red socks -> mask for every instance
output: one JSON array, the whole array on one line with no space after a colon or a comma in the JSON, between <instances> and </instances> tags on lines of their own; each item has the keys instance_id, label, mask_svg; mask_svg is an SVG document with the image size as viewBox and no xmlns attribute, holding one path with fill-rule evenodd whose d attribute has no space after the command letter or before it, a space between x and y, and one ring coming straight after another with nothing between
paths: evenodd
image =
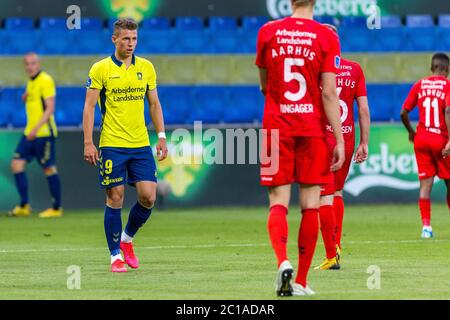
<instances>
[{"instance_id":1,"label":"red socks","mask_svg":"<svg viewBox=\"0 0 450 320\"><path fill-rule=\"evenodd\" d=\"M283 261L287 260L287 250L288 228L288 224L287 219L288 209L282 205L275 205L270 208L267 227L270 239L278 261L278 268Z\"/></svg>"},{"instance_id":2,"label":"red socks","mask_svg":"<svg viewBox=\"0 0 450 320\"><path fill-rule=\"evenodd\" d=\"M430 199L426 199L423 198L419 199L419 206L422 220L423 226L430 226L431 216L431 206Z\"/></svg>"},{"instance_id":3,"label":"red socks","mask_svg":"<svg viewBox=\"0 0 450 320\"><path fill-rule=\"evenodd\" d=\"M334 201L333 205L335 220L335 241L337 245L341 248L342 228L343 224L344 212L344 201L342 197L338 196L334 196Z\"/></svg>"},{"instance_id":4,"label":"red socks","mask_svg":"<svg viewBox=\"0 0 450 320\"><path fill-rule=\"evenodd\" d=\"M307 282L307 274L311 264L313 257L317 241L319 230L319 209L303 209L302 212L302 218L299 231L298 238L298 246L299 254L298 269L297 276L295 281L305 287Z\"/></svg>"},{"instance_id":5,"label":"red socks","mask_svg":"<svg viewBox=\"0 0 450 320\"><path fill-rule=\"evenodd\" d=\"M326 253L326 257L329 259L335 258L336 254L335 227L336 223L335 222L335 218L332 205L325 205L320 207L319 215L320 219L320 228L325 247Z\"/></svg>"}]
</instances>

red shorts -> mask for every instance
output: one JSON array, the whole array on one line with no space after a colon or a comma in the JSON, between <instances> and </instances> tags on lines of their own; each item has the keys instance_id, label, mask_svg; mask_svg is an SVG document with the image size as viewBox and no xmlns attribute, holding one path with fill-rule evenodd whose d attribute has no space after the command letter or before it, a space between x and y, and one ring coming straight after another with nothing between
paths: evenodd
<instances>
[{"instance_id":1,"label":"red shorts","mask_svg":"<svg viewBox=\"0 0 450 320\"><path fill-rule=\"evenodd\" d=\"M330 162L328 154L328 149L323 137L306 137L276 136L272 135L272 139L268 138L263 140L261 154L261 185L266 186L277 186L289 184L296 182L300 184L321 185L330 179ZM270 155L268 160L265 155ZM278 152L278 157L275 156Z\"/></svg>"},{"instance_id":2,"label":"red shorts","mask_svg":"<svg viewBox=\"0 0 450 320\"><path fill-rule=\"evenodd\" d=\"M414 143L414 147L418 169L419 180L430 178L437 175L440 178L445 180L450 179L450 157L445 158L442 156L442 152L448 140L446 137L432 134L422 133L418 133L415 138Z\"/></svg>"},{"instance_id":3,"label":"red shorts","mask_svg":"<svg viewBox=\"0 0 450 320\"><path fill-rule=\"evenodd\" d=\"M321 196L328 195L333 195L336 191L343 190L346 179L348 175L353 158L354 149L346 149L345 152L345 161L342 167L337 171L331 174L331 177L328 183L323 184L321 190ZM333 149L329 149L331 159L332 157Z\"/></svg>"}]
</instances>

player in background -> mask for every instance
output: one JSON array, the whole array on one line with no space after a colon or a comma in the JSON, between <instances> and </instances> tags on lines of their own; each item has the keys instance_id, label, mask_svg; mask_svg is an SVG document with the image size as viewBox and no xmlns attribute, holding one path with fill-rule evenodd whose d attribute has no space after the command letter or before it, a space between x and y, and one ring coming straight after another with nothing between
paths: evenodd
<instances>
[{"instance_id":1,"label":"player in background","mask_svg":"<svg viewBox=\"0 0 450 320\"><path fill-rule=\"evenodd\" d=\"M256 64L259 68L261 90L265 96L265 107L262 127L269 132L264 142L267 153L272 156L279 150L278 158L279 170L269 175L266 170L268 165L261 161L261 184L268 187L270 210L268 218L268 232L277 259L278 271L276 281L276 291L279 296L314 294L307 282L307 276L315 250L319 231L320 186L329 179L330 172L340 169L344 161L344 143L339 112L339 103L336 87L336 74L339 70L340 50L338 38L326 27L312 20L315 0L291 0L293 16L268 23L261 28L258 35ZM287 218L292 183L298 183L300 187L300 207L302 215L298 238L298 268L294 284L290 285L294 270L287 256L288 223ZM328 149L324 137L324 127L325 115L333 129L337 143L334 153L334 159L330 162ZM324 85L321 91L320 82Z\"/></svg>"},{"instance_id":2,"label":"player in background","mask_svg":"<svg viewBox=\"0 0 450 320\"><path fill-rule=\"evenodd\" d=\"M24 56L25 70L29 77L25 92L22 97L22 101L25 103L27 120L25 131L18 145L11 163L11 168L14 175L17 189L20 196L20 204L9 212L10 216L29 216L32 211L29 203L28 188L28 182L25 169L27 163L35 159L39 162L47 178L49 188L53 203L51 208L39 213L39 217L44 218L59 217L63 215L63 210L61 206L61 186L57 168L55 162L55 145L57 134L57 129L54 118L56 90L53 78L47 73L42 71L40 61L38 55L34 53L29 53Z\"/></svg>"},{"instance_id":3,"label":"player in background","mask_svg":"<svg viewBox=\"0 0 450 320\"><path fill-rule=\"evenodd\" d=\"M320 212L320 225L322 236L326 251L326 257L322 264L315 268L320 270L335 269L340 269L342 227L343 223L344 211L343 189L351 164L355 147L355 133L353 105L355 100L357 102L359 119L360 133L360 142L356 151L354 158L355 163L359 164L365 161L368 157L368 148L370 128L370 114L368 102L365 77L362 69L358 63L342 58L341 62L340 71L336 78L337 91L340 99L342 130L345 142L345 161L343 167L332 175L330 182L322 186ZM335 145L335 140L331 126L327 123L326 128L326 140L331 153ZM338 36L337 28L332 25L324 24L331 30Z\"/></svg>"},{"instance_id":4,"label":"player in background","mask_svg":"<svg viewBox=\"0 0 450 320\"><path fill-rule=\"evenodd\" d=\"M418 167L418 176L420 183L420 190L419 207L423 225L421 238L431 238L433 235L431 224L431 205L430 198L433 185L434 177L437 176L445 181L447 189L447 203L450 209L450 158L448 158L450 151L449 131L450 129L450 82L447 78L449 74L449 57L443 53L437 53L432 57L431 69L432 75L418 81L412 88L408 96L403 105L400 115L403 123L409 134L409 141L413 143ZM412 128L409 117L409 112L413 110L417 105L419 109L419 121L417 127L417 132Z\"/></svg>"},{"instance_id":5,"label":"player in background","mask_svg":"<svg viewBox=\"0 0 450 320\"><path fill-rule=\"evenodd\" d=\"M144 99L149 99L150 114L159 139L156 147L158 160L167 158L167 150L163 114L157 92L156 73L152 63L147 60L134 55L137 42L137 23L130 19L121 19L115 22L112 40L115 46L115 52L110 56L94 64L89 73L83 119L84 141L84 160L93 165L99 165L100 188L106 189L106 205L104 219L105 233L111 256L111 272L127 272L126 264L133 268L138 268L139 262L134 252L132 241L139 228L141 228L149 218L156 198L156 169L144 116ZM138 198L130 213L126 227L122 232L121 212L124 196L124 186L125 182L136 187ZM97 100L102 113L102 122L99 153L96 148L93 141L94 113ZM125 263L119 251L123 251Z\"/></svg>"}]
</instances>

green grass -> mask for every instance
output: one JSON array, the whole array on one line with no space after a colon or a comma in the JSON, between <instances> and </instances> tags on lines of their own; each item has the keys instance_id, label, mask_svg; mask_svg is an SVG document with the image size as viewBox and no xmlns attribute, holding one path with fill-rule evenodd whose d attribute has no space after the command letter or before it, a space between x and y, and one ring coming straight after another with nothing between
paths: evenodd
<instances>
[{"instance_id":1,"label":"green grass","mask_svg":"<svg viewBox=\"0 0 450 320\"><path fill-rule=\"evenodd\" d=\"M276 271L275 260L266 231L267 210L263 208L209 208L211 209L155 211L151 219L138 234L135 240L136 251L142 266L125 274L111 274L109 270L109 256L104 238L102 210L88 211L68 211L63 218L50 220L38 219L35 214L29 218L10 218L0 215L0 299L216 299L276 299L273 286ZM342 269L338 271L310 271L309 282L318 295L307 299L450 299L450 214L444 205L434 205L432 218L435 240L420 240L420 219L416 206L400 206L349 206L345 216ZM295 267L297 261L296 242L300 211L292 207L289 216L290 225L289 256ZM76 265L81 268L81 290L67 290L67 266ZM372 264L381 268L381 290L367 289L367 269ZM313 265L319 264L325 254L320 236Z\"/></svg>"}]
</instances>

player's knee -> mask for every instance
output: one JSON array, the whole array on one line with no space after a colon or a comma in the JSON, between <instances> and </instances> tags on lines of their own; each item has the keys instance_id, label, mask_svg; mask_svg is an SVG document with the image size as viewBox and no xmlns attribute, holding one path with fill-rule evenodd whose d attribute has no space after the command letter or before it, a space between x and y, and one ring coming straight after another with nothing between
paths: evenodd
<instances>
[{"instance_id":1,"label":"player's knee","mask_svg":"<svg viewBox=\"0 0 450 320\"><path fill-rule=\"evenodd\" d=\"M20 161L16 160L12 160L11 163L11 169L12 173L16 174L17 173L23 172L25 168L24 164Z\"/></svg>"},{"instance_id":2,"label":"player's knee","mask_svg":"<svg viewBox=\"0 0 450 320\"><path fill-rule=\"evenodd\" d=\"M113 206L111 207L117 208L122 207L124 198L124 195L120 193L111 193L107 195L107 199L108 205Z\"/></svg>"},{"instance_id":3,"label":"player's knee","mask_svg":"<svg viewBox=\"0 0 450 320\"><path fill-rule=\"evenodd\" d=\"M156 195L152 194L151 195L147 195L139 197L139 203L143 206L147 208L151 208L153 207L156 200Z\"/></svg>"},{"instance_id":4,"label":"player's knee","mask_svg":"<svg viewBox=\"0 0 450 320\"><path fill-rule=\"evenodd\" d=\"M57 174L57 168L55 166L51 166L51 167L44 168L44 173L46 176L50 176L56 174Z\"/></svg>"}]
</instances>

